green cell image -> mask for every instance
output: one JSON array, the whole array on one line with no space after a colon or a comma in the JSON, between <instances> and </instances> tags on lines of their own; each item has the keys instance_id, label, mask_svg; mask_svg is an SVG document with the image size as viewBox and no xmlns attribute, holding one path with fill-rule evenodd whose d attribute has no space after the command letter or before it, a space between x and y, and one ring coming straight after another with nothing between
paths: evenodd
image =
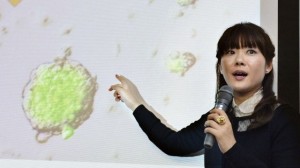
<instances>
[{"instance_id":1,"label":"green cell image","mask_svg":"<svg viewBox=\"0 0 300 168\"><path fill-rule=\"evenodd\" d=\"M196 1L197 0L177 0L177 3L182 6L186 6L194 4Z\"/></svg>"},{"instance_id":2,"label":"green cell image","mask_svg":"<svg viewBox=\"0 0 300 168\"><path fill-rule=\"evenodd\" d=\"M61 59L57 59L54 63L44 64L40 65L37 69L33 71L31 78L27 85L25 87L23 94L23 108L25 113L33 128L37 131L36 140L41 143L47 142L48 139L54 135L60 135L65 139L72 137L76 128L77 128L85 121L89 118L93 110L94 97L97 90L97 86L96 78L92 76L84 66L74 61L67 60L65 57Z\"/></svg>"},{"instance_id":3,"label":"green cell image","mask_svg":"<svg viewBox=\"0 0 300 168\"><path fill-rule=\"evenodd\" d=\"M196 61L196 57L191 53L187 52L182 53L178 52L173 52L175 53L171 53L167 61L167 67L171 73L175 73L180 75L183 76L184 76L187 71L194 65Z\"/></svg>"}]
</instances>

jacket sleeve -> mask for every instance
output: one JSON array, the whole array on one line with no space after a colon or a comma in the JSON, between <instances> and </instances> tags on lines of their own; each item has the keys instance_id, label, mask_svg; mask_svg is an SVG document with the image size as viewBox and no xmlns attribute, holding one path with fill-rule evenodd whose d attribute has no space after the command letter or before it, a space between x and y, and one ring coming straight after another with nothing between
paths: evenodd
<instances>
[{"instance_id":1,"label":"jacket sleeve","mask_svg":"<svg viewBox=\"0 0 300 168\"><path fill-rule=\"evenodd\" d=\"M139 105L135 110L133 114L141 128L146 134L151 141L160 149L165 153L169 155L176 156L190 156L194 153L196 153L203 149L203 143L205 135L204 130L204 123L206 120L206 115L204 115L197 121L182 129L178 131L174 131L162 123L153 113L148 110L142 105Z\"/></svg>"}]
</instances>

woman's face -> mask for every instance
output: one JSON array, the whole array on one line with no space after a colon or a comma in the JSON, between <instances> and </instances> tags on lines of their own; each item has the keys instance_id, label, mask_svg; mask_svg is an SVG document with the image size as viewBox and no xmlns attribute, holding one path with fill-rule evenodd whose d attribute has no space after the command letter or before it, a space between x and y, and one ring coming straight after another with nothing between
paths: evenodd
<instances>
[{"instance_id":1,"label":"woman's face","mask_svg":"<svg viewBox=\"0 0 300 168\"><path fill-rule=\"evenodd\" d=\"M226 82L234 91L234 96L245 96L249 97L255 93L259 89L262 87L262 82L264 78L265 74L269 73L272 69L272 62L268 66L264 57L258 48L241 48L239 49L231 49L222 56L220 66L220 70L223 75Z\"/></svg>"}]
</instances>

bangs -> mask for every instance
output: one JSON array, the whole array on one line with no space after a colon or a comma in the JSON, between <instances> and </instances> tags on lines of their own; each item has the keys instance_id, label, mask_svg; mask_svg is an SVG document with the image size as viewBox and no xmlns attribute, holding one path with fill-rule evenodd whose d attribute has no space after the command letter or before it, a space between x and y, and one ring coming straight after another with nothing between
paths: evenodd
<instances>
[{"instance_id":1,"label":"bangs","mask_svg":"<svg viewBox=\"0 0 300 168\"><path fill-rule=\"evenodd\" d=\"M223 45L224 44L221 50L221 51L225 52L229 50L230 49L250 48L257 48L258 46L257 44L259 40L255 37L259 37L255 35L252 34L255 32L252 32L246 29L238 29L240 30L236 30L231 33L226 37L225 36Z\"/></svg>"},{"instance_id":2,"label":"bangs","mask_svg":"<svg viewBox=\"0 0 300 168\"><path fill-rule=\"evenodd\" d=\"M232 36L228 37L229 38L225 41L228 41L227 46L224 46L225 51L226 50L233 49L247 48L256 48L257 46L257 41L254 37L254 36L247 32L243 32L241 33L233 34Z\"/></svg>"},{"instance_id":3,"label":"bangs","mask_svg":"<svg viewBox=\"0 0 300 168\"><path fill-rule=\"evenodd\" d=\"M259 32L248 26L246 25L242 25L244 26L236 27L225 32L219 42L218 47L218 51L222 54L226 53L229 49L252 48L260 48L258 49L262 50L262 40L264 40L260 38L261 36L261 34L257 33Z\"/></svg>"}]
</instances>

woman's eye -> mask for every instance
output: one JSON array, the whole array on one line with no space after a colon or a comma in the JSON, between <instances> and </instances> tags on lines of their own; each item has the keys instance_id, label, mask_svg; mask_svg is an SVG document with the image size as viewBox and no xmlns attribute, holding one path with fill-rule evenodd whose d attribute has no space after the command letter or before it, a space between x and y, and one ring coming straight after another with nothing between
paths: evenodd
<instances>
[{"instance_id":1,"label":"woman's eye","mask_svg":"<svg viewBox=\"0 0 300 168\"><path fill-rule=\"evenodd\" d=\"M257 53L255 50L251 49L247 51L247 53L252 55Z\"/></svg>"},{"instance_id":2,"label":"woman's eye","mask_svg":"<svg viewBox=\"0 0 300 168\"><path fill-rule=\"evenodd\" d=\"M226 55L232 55L236 53L232 50L228 50L226 53Z\"/></svg>"}]
</instances>

